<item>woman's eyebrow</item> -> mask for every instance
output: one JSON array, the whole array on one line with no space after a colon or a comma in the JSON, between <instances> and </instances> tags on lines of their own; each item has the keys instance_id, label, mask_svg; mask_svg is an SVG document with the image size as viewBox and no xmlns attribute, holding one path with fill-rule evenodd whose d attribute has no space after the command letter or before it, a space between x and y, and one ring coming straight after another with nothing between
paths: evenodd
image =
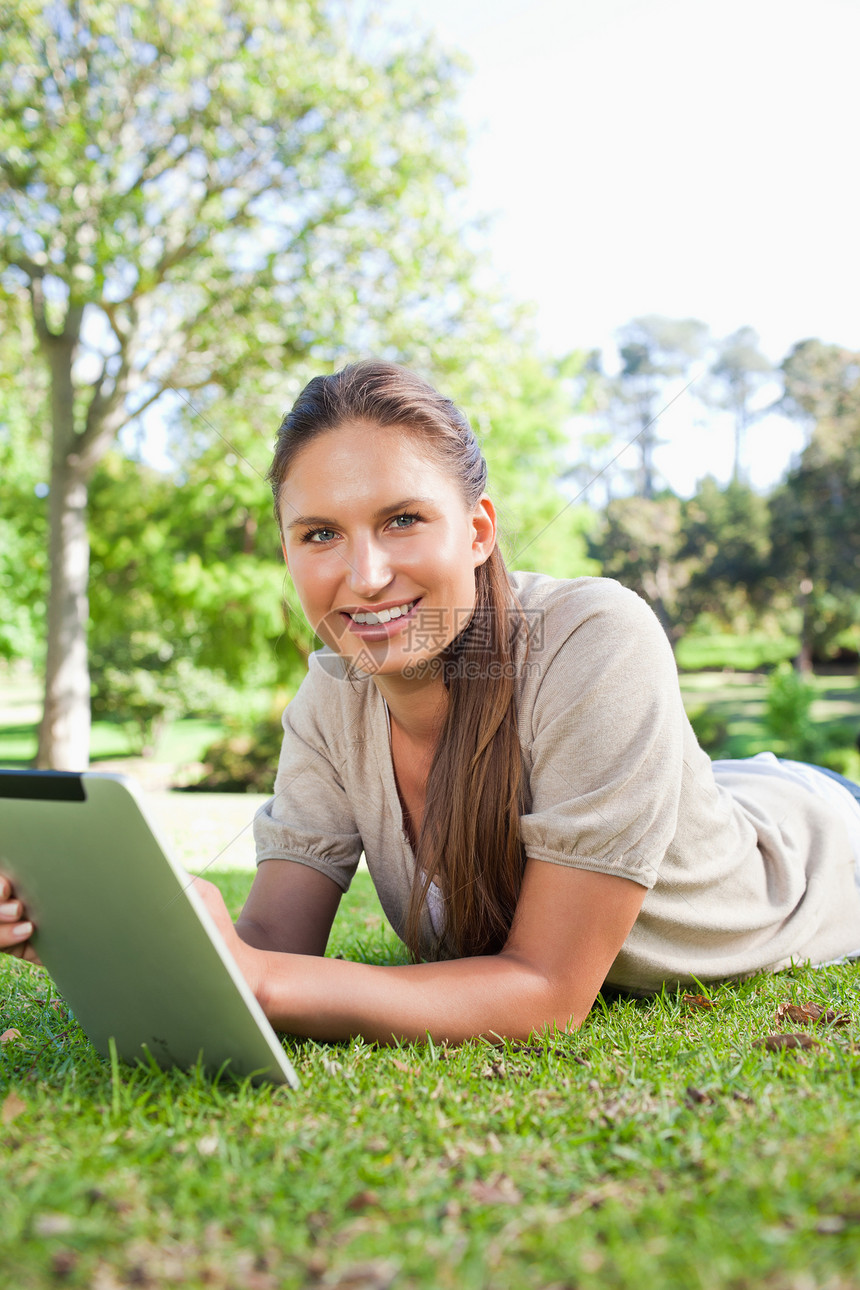
<instances>
[{"instance_id":1,"label":"woman's eyebrow","mask_svg":"<svg viewBox=\"0 0 860 1290\"><path fill-rule=\"evenodd\" d=\"M379 509L373 513L373 519L378 520L392 513L402 511L420 505L429 505L433 499L417 497L411 497L394 502ZM337 522L329 517L321 516L297 516L285 526L288 531L298 527L319 526L335 526Z\"/></svg>"}]
</instances>

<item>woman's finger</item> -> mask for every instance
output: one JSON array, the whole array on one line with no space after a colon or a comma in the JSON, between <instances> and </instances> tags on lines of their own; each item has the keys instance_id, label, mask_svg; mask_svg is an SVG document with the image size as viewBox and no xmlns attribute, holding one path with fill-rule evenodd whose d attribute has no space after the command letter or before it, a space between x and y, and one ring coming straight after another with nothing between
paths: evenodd
<instances>
[{"instance_id":1,"label":"woman's finger","mask_svg":"<svg viewBox=\"0 0 860 1290\"><path fill-rule=\"evenodd\" d=\"M0 923L0 950L5 949L9 950L18 947L32 935L33 925L29 920L15 923Z\"/></svg>"},{"instance_id":2,"label":"woman's finger","mask_svg":"<svg viewBox=\"0 0 860 1290\"><path fill-rule=\"evenodd\" d=\"M18 899L7 899L4 897L0 906L0 921L7 922L20 920L23 912L23 903Z\"/></svg>"}]
</instances>

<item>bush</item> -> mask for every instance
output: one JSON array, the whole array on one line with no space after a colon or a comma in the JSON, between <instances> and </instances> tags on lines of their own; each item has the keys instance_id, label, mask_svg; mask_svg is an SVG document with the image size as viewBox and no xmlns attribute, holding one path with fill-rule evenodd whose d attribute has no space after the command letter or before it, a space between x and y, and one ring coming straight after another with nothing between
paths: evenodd
<instances>
[{"instance_id":1,"label":"bush","mask_svg":"<svg viewBox=\"0 0 860 1290\"><path fill-rule=\"evenodd\" d=\"M130 632L126 640L114 640L100 650L92 650L90 668L92 691L91 706L93 719L112 721L124 727L142 756L152 756L165 725L183 716L219 716L230 702L231 688L225 680L208 669L197 667L189 658L177 653L155 633Z\"/></svg>"},{"instance_id":2,"label":"bush","mask_svg":"<svg viewBox=\"0 0 860 1290\"><path fill-rule=\"evenodd\" d=\"M780 745L779 750L782 754L801 761L815 761L824 754L828 741L814 725L810 714L815 695L815 688L788 663L781 663L771 674L768 683L765 707L764 724L768 733Z\"/></svg>"},{"instance_id":3,"label":"bush","mask_svg":"<svg viewBox=\"0 0 860 1290\"><path fill-rule=\"evenodd\" d=\"M272 793L283 734L280 718L272 716L256 723L250 731L240 730L238 722L231 722L234 731L215 742L202 755L208 772L192 787L194 791Z\"/></svg>"},{"instance_id":4,"label":"bush","mask_svg":"<svg viewBox=\"0 0 860 1290\"><path fill-rule=\"evenodd\" d=\"M725 719L708 707L698 707L687 714L701 748L712 756L721 756L729 736L728 724Z\"/></svg>"}]
</instances>

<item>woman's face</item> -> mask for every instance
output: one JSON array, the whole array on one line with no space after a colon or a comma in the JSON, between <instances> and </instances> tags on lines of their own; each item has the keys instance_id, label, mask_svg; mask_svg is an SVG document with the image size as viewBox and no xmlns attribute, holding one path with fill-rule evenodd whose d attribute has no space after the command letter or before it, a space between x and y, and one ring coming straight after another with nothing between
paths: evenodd
<instances>
[{"instance_id":1,"label":"woman's face","mask_svg":"<svg viewBox=\"0 0 860 1290\"><path fill-rule=\"evenodd\" d=\"M299 452L281 488L279 507L285 559L306 616L321 640L364 671L379 675L402 674L440 653L466 625L475 605L475 568L488 558L495 544L495 516L491 501L483 496L473 509L465 503L457 481L420 451L420 439L401 429L351 422L321 434Z\"/></svg>"}]
</instances>

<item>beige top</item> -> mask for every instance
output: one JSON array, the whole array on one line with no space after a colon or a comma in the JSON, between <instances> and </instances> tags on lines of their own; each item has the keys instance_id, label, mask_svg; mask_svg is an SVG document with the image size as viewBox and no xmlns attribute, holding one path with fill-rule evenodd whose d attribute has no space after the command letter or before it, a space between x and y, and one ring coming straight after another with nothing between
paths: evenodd
<instances>
[{"instance_id":1,"label":"beige top","mask_svg":"<svg viewBox=\"0 0 860 1290\"><path fill-rule=\"evenodd\" d=\"M512 579L529 623L530 645L518 681L518 721L530 800L520 826L527 856L535 860L624 876L649 889L638 919L608 974L607 983L636 990L656 990L663 984L730 978L799 961L825 962L860 948L860 895L854 881L852 848L845 823L828 803L794 785L772 764L711 761L699 747L683 710L672 651L652 611L640 597L607 578L560 580L523 572ZM402 934L415 860L406 834L392 766L384 702L370 678L347 679L340 658L324 649L311 657L308 675L283 715L285 735L273 798L254 820L258 859L290 859L325 872L346 891L363 849L386 916ZM424 909L423 948L428 957L439 955L438 943Z\"/></svg>"}]
</instances>

